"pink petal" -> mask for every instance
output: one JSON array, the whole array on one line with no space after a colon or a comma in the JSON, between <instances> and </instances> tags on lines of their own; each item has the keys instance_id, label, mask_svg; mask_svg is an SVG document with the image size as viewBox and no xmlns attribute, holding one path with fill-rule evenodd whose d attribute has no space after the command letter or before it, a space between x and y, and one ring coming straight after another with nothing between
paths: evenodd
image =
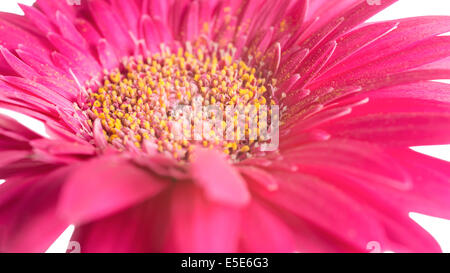
<instances>
[{"instance_id":1,"label":"pink petal","mask_svg":"<svg viewBox=\"0 0 450 273\"><path fill-rule=\"evenodd\" d=\"M338 70L336 71L348 70L357 66L369 63L374 60L378 59L381 52L384 57L390 55L396 52L399 52L405 48L425 39L450 31L450 16L428 16L426 17L417 17L385 22L388 23L398 23L397 27L379 39L375 41L367 47L357 52L341 64L337 66Z\"/></svg>"},{"instance_id":2,"label":"pink petal","mask_svg":"<svg viewBox=\"0 0 450 273\"><path fill-rule=\"evenodd\" d=\"M433 37L417 43L398 52L393 53L389 55L383 55L370 63L365 64L361 64L360 60L357 60L360 66L350 70L340 70L339 73L333 74L334 68L326 74L332 73L333 77L325 76L325 81L330 82L337 86L350 84L354 85L366 81L370 81L371 78L375 78L379 75L382 75L404 71L424 65L444 58L450 56L450 45L449 47L450 38L445 36L441 37ZM313 85L317 86L318 84Z\"/></svg>"},{"instance_id":3,"label":"pink petal","mask_svg":"<svg viewBox=\"0 0 450 273\"><path fill-rule=\"evenodd\" d=\"M167 244L169 221L170 198L167 192L142 203L116 213L112 215L81 226L77 226L71 240L79 242L82 253L110 253L163 252Z\"/></svg>"},{"instance_id":4,"label":"pink petal","mask_svg":"<svg viewBox=\"0 0 450 273\"><path fill-rule=\"evenodd\" d=\"M123 24L121 19L114 13L112 11L108 4L103 1L89 1L88 5L95 22L97 26L106 39L119 51L115 52L122 56L127 56L131 52L133 44L125 26Z\"/></svg>"},{"instance_id":5,"label":"pink petal","mask_svg":"<svg viewBox=\"0 0 450 273\"><path fill-rule=\"evenodd\" d=\"M167 252L235 252L237 249L237 245L239 237L240 215L239 209L210 201L204 197L200 189L196 188L191 184L181 182L174 187L171 202L171 211L170 234L168 238Z\"/></svg>"},{"instance_id":6,"label":"pink petal","mask_svg":"<svg viewBox=\"0 0 450 273\"><path fill-rule=\"evenodd\" d=\"M429 100L450 103L450 84L428 81L424 81L420 82L403 85L384 88L375 90L365 93L368 97L372 99L393 98L405 98Z\"/></svg>"},{"instance_id":7,"label":"pink petal","mask_svg":"<svg viewBox=\"0 0 450 273\"><path fill-rule=\"evenodd\" d=\"M50 33L46 36L52 44L57 48L60 53L67 57L70 61L69 63L71 67L84 70L86 74L93 76L98 74L101 72L101 68L96 60L92 57L88 51L77 48L69 43L60 36L54 33Z\"/></svg>"},{"instance_id":8,"label":"pink petal","mask_svg":"<svg viewBox=\"0 0 450 273\"><path fill-rule=\"evenodd\" d=\"M119 157L102 157L88 161L81 165L69 178L62 191L58 210L71 222L79 224L86 223L122 210L140 202L157 194L164 188L166 184L151 175L150 173L131 164L126 160Z\"/></svg>"},{"instance_id":9,"label":"pink petal","mask_svg":"<svg viewBox=\"0 0 450 273\"><path fill-rule=\"evenodd\" d=\"M76 28L73 22L65 15L59 11L56 14L57 25L58 25L61 35L73 44L78 46L79 47L83 48L87 48L87 43L83 36L80 33ZM51 31L46 32L47 33Z\"/></svg>"},{"instance_id":10,"label":"pink petal","mask_svg":"<svg viewBox=\"0 0 450 273\"><path fill-rule=\"evenodd\" d=\"M372 99L369 103L362 107L355 107L351 114L323 125L320 127L336 137L341 137L367 141L384 145L411 146L441 144L445 144L450 142L450 109L448 104L422 100L406 98L394 98L388 99L385 98L381 99Z\"/></svg>"},{"instance_id":11,"label":"pink petal","mask_svg":"<svg viewBox=\"0 0 450 273\"><path fill-rule=\"evenodd\" d=\"M31 21L34 25L36 27L43 33L47 33L55 30L52 24L51 23L44 14L42 14L38 9L23 4L19 4L20 8L24 11L25 17Z\"/></svg>"},{"instance_id":12,"label":"pink petal","mask_svg":"<svg viewBox=\"0 0 450 273\"><path fill-rule=\"evenodd\" d=\"M338 238L357 249L364 250L368 242L375 240L382 241L384 237L382 226L359 204L349 196L331 184L314 177L298 173L276 172L280 187L278 191L271 192L264 190L254 188L255 194L271 205L290 212L301 219L317 227L333 237Z\"/></svg>"},{"instance_id":13,"label":"pink petal","mask_svg":"<svg viewBox=\"0 0 450 273\"><path fill-rule=\"evenodd\" d=\"M35 179L25 178L27 182L23 185L23 181L12 179L5 183L15 183L4 188L5 184L0 188L1 192L0 196L5 196L9 197L3 202L0 201L0 221L3 229L0 233L0 252L44 252L68 226L70 223L59 217L56 212L56 203L58 199L61 186L69 172L69 168L64 168L47 175L41 171L39 176Z\"/></svg>"},{"instance_id":14,"label":"pink petal","mask_svg":"<svg viewBox=\"0 0 450 273\"><path fill-rule=\"evenodd\" d=\"M246 204L250 201L250 195L247 189L245 181L241 177L231 164L230 165L222 155L216 151L201 149L200 148L195 151L194 160L191 164L191 174L195 182L204 190L207 197L212 201L237 206L242 206Z\"/></svg>"},{"instance_id":15,"label":"pink petal","mask_svg":"<svg viewBox=\"0 0 450 273\"><path fill-rule=\"evenodd\" d=\"M409 149L398 149L394 150L390 150L392 156L396 158L411 175L413 182L413 187L411 192L404 193L398 197L398 202L403 204L411 210L417 212L438 217L450 218L450 163L428 156L415 152Z\"/></svg>"},{"instance_id":16,"label":"pink petal","mask_svg":"<svg viewBox=\"0 0 450 273\"><path fill-rule=\"evenodd\" d=\"M280 214L277 213L255 202L252 202L243 218L243 229L248 231L245 236L242 236L241 243L241 248L247 252L255 252L259 253L266 252L278 252L289 253L297 252L299 249L293 232L288 225L280 219Z\"/></svg>"},{"instance_id":17,"label":"pink petal","mask_svg":"<svg viewBox=\"0 0 450 273\"><path fill-rule=\"evenodd\" d=\"M1 46L0 47L0 51L3 56L7 62L15 72L16 72L21 76L25 78L31 79L35 79L38 75L36 71L15 56L5 48Z\"/></svg>"},{"instance_id":18,"label":"pink petal","mask_svg":"<svg viewBox=\"0 0 450 273\"><path fill-rule=\"evenodd\" d=\"M34 48L35 52L39 52L36 54L48 54L49 50L47 47L47 43L33 34L17 26L5 21L0 18L0 37L2 37L0 44L10 50L16 49L20 43L30 47Z\"/></svg>"},{"instance_id":19,"label":"pink petal","mask_svg":"<svg viewBox=\"0 0 450 273\"><path fill-rule=\"evenodd\" d=\"M97 44L97 49L101 65L105 68L108 69L112 69L116 68L119 64L119 62L116 56L112 47L105 39L100 39L98 45Z\"/></svg>"}]
</instances>

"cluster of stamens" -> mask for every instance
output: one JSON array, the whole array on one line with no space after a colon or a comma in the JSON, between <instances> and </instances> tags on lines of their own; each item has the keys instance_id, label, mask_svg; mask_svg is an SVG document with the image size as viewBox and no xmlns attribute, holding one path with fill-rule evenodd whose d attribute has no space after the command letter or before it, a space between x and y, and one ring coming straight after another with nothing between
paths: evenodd
<instances>
[{"instance_id":1,"label":"cluster of stamens","mask_svg":"<svg viewBox=\"0 0 450 273\"><path fill-rule=\"evenodd\" d=\"M183 129L184 138L180 139L175 136L171 127L174 117L173 111L178 105L201 106L216 106L224 111L227 106L244 107L252 104L256 110L262 105L273 103L267 91L266 80L260 72L241 61L234 60L234 48L230 46L224 49L219 49L209 44L196 44L194 51L188 43L186 49L180 48L174 53L164 46L162 52L147 58L127 58L120 69L114 70L105 75L100 87L95 91L89 90L90 95L87 112L90 118L90 125L93 126L93 120L100 119L104 135L108 142L120 149L124 149L131 144L140 149L147 139L160 153L170 153L175 159L188 160L191 151L197 145L219 149L234 158L238 158L250 151L257 140L239 137L239 131L234 131L231 139L224 140L221 136L215 136L213 131L201 140L193 136L193 132ZM246 125L244 133L247 137L253 133L250 128ZM208 118L203 115L196 115L192 122ZM222 122L224 129L227 125L224 115ZM238 122L236 117L233 126Z\"/></svg>"}]
</instances>

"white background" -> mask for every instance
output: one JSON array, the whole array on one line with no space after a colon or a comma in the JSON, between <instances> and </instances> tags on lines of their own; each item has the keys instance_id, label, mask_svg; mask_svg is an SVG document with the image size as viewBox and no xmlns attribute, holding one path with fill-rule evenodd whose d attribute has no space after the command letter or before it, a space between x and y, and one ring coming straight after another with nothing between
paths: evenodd
<instances>
[{"instance_id":1,"label":"white background","mask_svg":"<svg viewBox=\"0 0 450 273\"><path fill-rule=\"evenodd\" d=\"M450 15L450 0L401 0L374 17L369 21L374 21L394 19L413 16L430 15ZM440 244L444 252L450 253L450 221L418 214L411 212L411 217L420 224L434 236ZM415 147L416 151L422 152L445 160L450 161L450 145L443 146ZM50 248L47 252L65 252L67 246L74 228L71 225ZM21 3L30 5L35 1L31 0L23 0L19 1L13 0L2 0L0 4L0 11L5 11L23 14L16 3ZM43 131L43 125L23 116L0 109L0 112L11 114L20 121L29 126L42 133Z\"/></svg>"}]
</instances>

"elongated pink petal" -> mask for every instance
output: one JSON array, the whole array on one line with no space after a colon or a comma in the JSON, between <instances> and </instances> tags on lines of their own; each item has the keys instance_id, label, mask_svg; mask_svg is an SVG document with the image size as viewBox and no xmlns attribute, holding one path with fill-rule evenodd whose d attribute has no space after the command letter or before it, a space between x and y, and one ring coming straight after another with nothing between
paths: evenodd
<instances>
[{"instance_id":1,"label":"elongated pink petal","mask_svg":"<svg viewBox=\"0 0 450 273\"><path fill-rule=\"evenodd\" d=\"M58 210L71 222L79 224L88 222L111 214L134 205L157 194L163 189L166 184L139 168L118 157L106 157L92 160L83 164L71 175L62 191Z\"/></svg>"},{"instance_id":2,"label":"elongated pink petal","mask_svg":"<svg viewBox=\"0 0 450 273\"><path fill-rule=\"evenodd\" d=\"M104 68L108 69L112 69L118 66L119 63L117 58L111 46L105 39L101 39L98 44L97 47L98 54L99 56L100 62Z\"/></svg>"},{"instance_id":3,"label":"elongated pink petal","mask_svg":"<svg viewBox=\"0 0 450 273\"><path fill-rule=\"evenodd\" d=\"M4 37L3 38L0 43L0 45L4 46L10 50L16 49L20 43L30 47L34 48L36 52L40 52L42 54L48 54L49 50L46 43L41 39L32 33L29 32L0 18L0 37Z\"/></svg>"},{"instance_id":4,"label":"elongated pink petal","mask_svg":"<svg viewBox=\"0 0 450 273\"><path fill-rule=\"evenodd\" d=\"M427 156L413 151L409 149L395 149L389 150L391 155L401 162L403 166L411 175L413 182L412 192L398 196L399 202L413 211L435 216L448 218L450 213L450 175L447 171L450 166L448 162Z\"/></svg>"},{"instance_id":5,"label":"elongated pink petal","mask_svg":"<svg viewBox=\"0 0 450 273\"><path fill-rule=\"evenodd\" d=\"M84 70L88 74L93 76L100 73L101 69L97 61L92 57L88 51L83 51L77 48L66 41L60 36L54 33L49 33L47 36L49 40L57 48L60 53L69 58L70 62L70 66L75 68Z\"/></svg>"},{"instance_id":6,"label":"elongated pink petal","mask_svg":"<svg viewBox=\"0 0 450 273\"><path fill-rule=\"evenodd\" d=\"M238 173L226 160L222 155L215 151L214 151L200 149L195 152L194 159L191 165L191 171L194 181L203 188L208 198L213 201L238 206L242 206L246 204L250 201L250 195L247 189L245 182Z\"/></svg>"},{"instance_id":7,"label":"elongated pink petal","mask_svg":"<svg viewBox=\"0 0 450 273\"><path fill-rule=\"evenodd\" d=\"M449 47L450 37L433 37L413 45L393 54L381 57L374 61L351 70L343 71L331 77L327 77L326 81L331 81L337 85L341 84L345 86L348 83L357 84L361 81L368 81L372 78L376 78L380 74L386 74L399 72L409 70L444 58L450 56L450 45ZM332 70L327 73L332 73L333 69Z\"/></svg>"},{"instance_id":8,"label":"elongated pink petal","mask_svg":"<svg viewBox=\"0 0 450 273\"><path fill-rule=\"evenodd\" d=\"M407 98L429 100L443 102L450 102L450 84L429 81L422 81L424 82L411 83L411 84L388 87L381 89L374 90L369 92L365 93L365 95L372 99L391 98Z\"/></svg>"},{"instance_id":9,"label":"elongated pink petal","mask_svg":"<svg viewBox=\"0 0 450 273\"><path fill-rule=\"evenodd\" d=\"M50 32L55 30L52 24L51 23L44 14L43 14L37 9L36 8L27 6L28 5L19 4L20 8L24 11L25 15L38 29L44 33Z\"/></svg>"},{"instance_id":10,"label":"elongated pink petal","mask_svg":"<svg viewBox=\"0 0 450 273\"><path fill-rule=\"evenodd\" d=\"M19 184L15 190L9 189L3 193L3 188L0 188L2 192L1 197L5 194L10 195L6 202L0 202L0 219L2 224L0 235L0 251L5 252L44 252L67 227L70 223L59 217L56 212L56 203L59 197L61 186L69 173L69 169L65 168L46 175L43 171L36 179L22 178L27 180L26 186L22 186L20 180L11 179L10 183ZM35 232L38 230L42 232Z\"/></svg>"},{"instance_id":11,"label":"elongated pink petal","mask_svg":"<svg viewBox=\"0 0 450 273\"><path fill-rule=\"evenodd\" d=\"M450 17L446 16L428 16L424 17L417 17L385 22L388 23L396 23L397 27L379 39L373 42L367 47L359 51L354 54L344 62L338 66L339 70L352 68L356 65L361 65L366 64L380 57L380 53L385 56L398 52L407 47L410 46L419 41L450 31L449 23L450 21Z\"/></svg>"},{"instance_id":12,"label":"elongated pink petal","mask_svg":"<svg viewBox=\"0 0 450 273\"><path fill-rule=\"evenodd\" d=\"M382 226L377 223L375 219L366 213L362 214L363 208L357 205L356 201L332 185L311 176L304 175L297 173L285 173L277 172L277 177L281 183L279 191L269 192L265 190L259 190L256 194L262 198L265 202L286 210L294 214L304 220L315 225L336 237L362 250L370 240L381 240L384 238ZM333 226L328 225L329 221L334 222ZM347 231L345 233L339 232L343 230Z\"/></svg>"},{"instance_id":13,"label":"elongated pink petal","mask_svg":"<svg viewBox=\"0 0 450 273\"><path fill-rule=\"evenodd\" d=\"M296 239L294 233L288 225L288 223L282 221L276 211L271 211L271 210L258 203L254 202L248 209L243 222L243 230L253 230L241 239L241 248L250 252L278 252L289 253L298 252L300 248Z\"/></svg>"},{"instance_id":14,"label":"elongated pink petal","mask_svg":"<svg viewBox=\"0 0 450 273\"><path fill-rule=\"evenodd\" d=\"M169 221L170 197L167 192L161 195L122 211L116 213L112 215L84 225L79 226L76 228L71 240L80 243L81 253L107 253L163 252L167 245Z\"/></svg>"},{"instance_id":15,"label":"elongated pink petal","mask_svg":"<svg viewBox=\"0 0 450 273\"><path fill-rule=\"evenodd\" d=\"M61 35L73 44L79 47L83 48L87 48L87 43L85 39L79 32L76 28L73 22L65 15L59 11L57 11L56 16L57 23L60 31ZM45 33L51 32L53 31L48 31Z\"/></svg>"},{"instance_id":16,"label":"elongated pink petal","mask_svg":"<svg viewBox=\"0 0 450 273\"><path fill-rule=\"evenodd\" d=\"M0 51L3 56L7 62L15 72L16 72L21 76L25 78L34 79L38 76L37 72L32 68L16 57L4 47L0 47Z\"/></svg>"},{"instance_id":17,"label":"elongated pink petal","mask_svg":"<svg viewBox=\"0 0 450 273\"><path fill-rule=\"evenodd\" d=\"M393 98L391 99L372 99L365 107L355 107L350 114L337 121L336 120L321 127L328 132L335 136L368 141L384 145L416 146L421 145L429 145L449 142L450 128L447 126L450 121L450 109L447 104L422 100L412 99Z\"/></svg>"},{"instance_id":18,"label":"elongated pink petal","mask_svg":"<svg viewBox=\"0 0 450 273\"><path fill-rule=\"evenodd\" d=\"M89 1L88 3L90 11L93 16L97 26L100 30L106 39L112 43L118 51L116 52L121 56L129 54L132 48L132 43L129 35L126 30L126 29L121 20L117 15L112 12L108 4L103 1Z\"/></svg>"},{"instance_id":19,"label":"elongated pink petal","mask_svg":"<svg viewBox=\"0 0 450 273\"><path fill-rule=\"evenodd\" d=\"M240 218L241 214L238 208L212 202L203 196L201 190L190 185L181 183L174 188L171 210L170 234L168 248L164 251L173 252L233 252L237 250L239 236Z\"/></svg>"}]
</instances>

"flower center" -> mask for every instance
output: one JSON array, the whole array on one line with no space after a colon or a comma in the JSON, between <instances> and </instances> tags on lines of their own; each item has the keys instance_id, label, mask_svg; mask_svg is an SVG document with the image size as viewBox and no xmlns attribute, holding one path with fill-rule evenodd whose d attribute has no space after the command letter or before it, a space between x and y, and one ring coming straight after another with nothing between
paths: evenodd
<instances>
[{"instance_id":1,"label":"flower center","mask_svg":"<svg viewBox=\"0 0 450 273\"><path fill-rule=\"evenodd\" d=\"M268 124L256 115L251 115L267 104L272 104L263 73L239 60L234 60L235 49L231 46L220 50L212 43L196 43L194 50L188 42L185 47L172 52L166 47L162 45L162 53L154 54L148 58L136 57L127 58L120 67L105 75L96 91L90 90L87 113L91 120L89 122L92 127L94 119L100 119L104 135L109 143L119 149L135 148L145 150L152 149L162 153L168 153L178 160L188 160L192 149L199 145L206 147L220 149L234 159L245 158L262 137L259 128ZM239 111L234 111L230 118L226 113L230 107L244 109L243 130L239 130ZM216 129L228 132L228 137L218 134ZM206 122L217 126L206 127ZM257 126L249 126L253 121ZM183 116L183 122L179 121Z\"/></svg>"}]
</instances>

